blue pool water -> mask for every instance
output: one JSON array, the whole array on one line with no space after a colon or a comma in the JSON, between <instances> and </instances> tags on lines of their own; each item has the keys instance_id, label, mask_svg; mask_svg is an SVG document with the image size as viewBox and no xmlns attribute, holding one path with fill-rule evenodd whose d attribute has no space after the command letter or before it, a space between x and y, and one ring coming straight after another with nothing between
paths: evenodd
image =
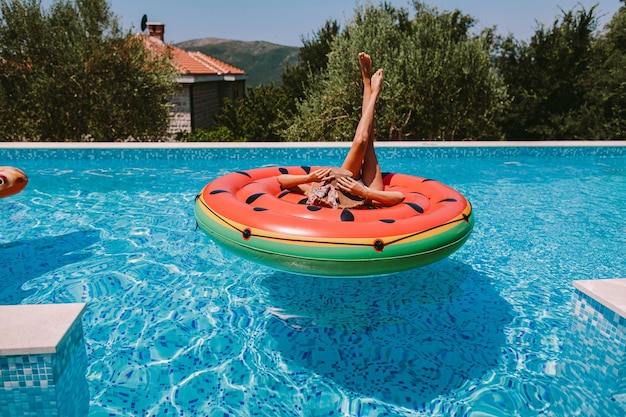
<instances>
[{"instance_id":1,"label":"blue pool water","mask_svg":"<svg viewBox=\"0 0 626 417\"><path fill-rule=\"evenodd\" d=\"M615 403L583 382L563 376L568 363L563 345L572 321L572 280L626 277L626 148L586 147L552 148L415 147L378 149L384 170L430 177L456 188L472 201L477 223L469 241L450 258L424 268L390 276L358 279L333 279L291 275L246 262L220 249L195 227L194 198L207 182L228 172L266 165L336 165L344 158L345 148L285 149L0 149L0 165L14 165L26 171L31 181L23 193L0 201L0 304L88 302L83 322L87 346L90 416L411 416L452 415L495 416L580 415L586 402L600 404L598 415L621 415Z\"/></svg>"}]
</instances>

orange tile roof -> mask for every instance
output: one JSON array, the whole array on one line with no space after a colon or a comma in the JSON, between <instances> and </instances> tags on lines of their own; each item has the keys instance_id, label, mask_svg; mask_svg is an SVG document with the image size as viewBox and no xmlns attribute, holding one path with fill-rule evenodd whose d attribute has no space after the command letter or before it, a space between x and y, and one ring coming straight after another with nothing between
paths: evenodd
<instances>
[{"instance_id":1,"label":"orange tile roof","mask_svg":"<svg viewBox=\"0 0 626 417\"><path fill-rule=\"evenodd\" d=\"M235 75L245 75L245 71L236 67L200 52L193 52L187 51L172 45L168 45L176 65L182 75L224 75L228 74ZM159 39L149 36L142 35L148 47L159 49L164 48L165 44Z\"/></svg>"}]
</instances>

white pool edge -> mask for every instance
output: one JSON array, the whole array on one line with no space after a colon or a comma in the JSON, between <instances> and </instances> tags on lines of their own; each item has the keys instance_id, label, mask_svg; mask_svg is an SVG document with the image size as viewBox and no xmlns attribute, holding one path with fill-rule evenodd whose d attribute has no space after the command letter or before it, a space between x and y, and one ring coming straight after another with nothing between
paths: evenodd
<instances>
[{"instance_id":1,"label":"white pool edge","mask_svg":"<svg viewBox=\"0 0 626 417\"><path fill-rule=\"evenodd\" d=\"M250 148L254 149L265 148L326 148L349 147L352 142L345 141L343 142L0 142L0 149L127 149L215 149ZM456 141L450 142L396 141L377 141L375 147L398 147L403 148L416 147L431 148L442 147L446 148L459 147L464 148L481 147L496 148L519 147L539 148L552 147L626 147L626 141Z\"/></svg>"},{"instance_id":2,"label":"white pool edge","mask_svg":"<svg viewBox=\"0 0 626 417\"><path fill-rule=\"evenodd\" d=\"M63 339L75 323L80 320L86 309L86 303L63 303L59 304L34 304L0 305L0 356L30 355L41 354L52 354L57 353L57 349Z\"/></svg>"},{"instance_id":3,"label":"white pool edge","mask_svg":"<svg viewBox=\"0 0 626 417\"><path fill-rule=\"evenodd\" d=\"M620 316L626 318L626 278L615 278L616 279L581 280L573 282L574 287L586 295Z\"/></svg>"}]
</instances>

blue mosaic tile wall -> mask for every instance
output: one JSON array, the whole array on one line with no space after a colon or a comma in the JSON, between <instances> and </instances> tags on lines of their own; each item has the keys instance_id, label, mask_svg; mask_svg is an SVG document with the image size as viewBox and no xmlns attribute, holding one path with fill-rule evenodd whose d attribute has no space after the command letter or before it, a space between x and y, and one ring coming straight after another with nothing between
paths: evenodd
<instances>
[{"instance_id":1,"label":"blue mosaic tile wall","mask_svg":"<svg viewBox=\"0 0 626 417\"><path fill-rule=\"evenodd\" d=\"M344 143L342 147L260 148L190 148L168 149L125 149L121 148L109 149L25 149L3 148L0 143L0 160L6 160L9 165L11 160L61 159L62 160L73 159L85 161L106 159L125 160L141 160L145 159L168 160L226 160L278 158L282 160L298 162L304 159L316 159L328 157L344 158L347 148ZM445 147L441 146L389 147L379 145L377 152L381 159L400 157L420 159L421 158L433 159L450 158L477 157L485 158L494 157L541 156L575 157L586 156L613 157L626 155L626 146L570 146L566 147L550 146L527 147L521 146L492 147L482 146Z\"/></svg>"},{"instance_id":2,"label":"blue mosaic tile wall","mask_svg":"<svg viewBox=\"0 0 626 417\"><path fill-rule=\"evenodd\" d=\"M574 309L571 328L564 341L565 360L562 366L562 374L569 382L573 389L594 391L600 393L611 401L619 404L624 410L626 416L626 318L622 317L577 289L574 293ZM589 408L589 412L600 412L600 405L586 404Z\"/></svg>"},{"instance_id":3,"label":"blue mosaic tile wall","mask_svg":"<svg viewBox=\"0 0 626 417\"><path fill-rule=\"evenodd\" d=\"M81 417L86 415L89 407L89 394L87 381L85 376L87 367L87 360L81 320L77 320L57 348L57 353L51 354L37 354L13 356L0 356L0 409L2 417Z\"/></svg>"}]
</instances>

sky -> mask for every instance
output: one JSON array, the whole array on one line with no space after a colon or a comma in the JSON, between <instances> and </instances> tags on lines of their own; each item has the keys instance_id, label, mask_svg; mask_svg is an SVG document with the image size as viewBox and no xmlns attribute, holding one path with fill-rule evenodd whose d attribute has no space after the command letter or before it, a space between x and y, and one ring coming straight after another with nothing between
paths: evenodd
<instances>
[{"instance_id":1,"label":"sky","mask_svg":"<svg viewBox=\"0 0 626 417\"><path fill-rule=\"evenodd\" d=\"M188 40L209 37L247 41L264 41L289 46L302 46L302 38L312 38L328 19L337 20L343 28L346 22L352 20L357 4L365 4L365 0L177 0L108 0L112 10L120 18L123 28L139 32L142 15L146 14L150 22L165 23L165 42L176 43ZM601 16L600 25L604 26L619 8L622 3L617 0L426 0L425 3L440 10L451 10L458 9L478 20L476 30L497 25L498 33L505 35L511 33L519 40L529 40L540 22L551 27L555 17L562 14L561 9L567 11L575 9L582 5L587 10L597 4L597 15ZM412 0L386 0L394 6L407 8L413 17ZM42 0L44 6L51 4L54 0ZM379 4L379 0L373 0L373 4Z\"/></svg>"}]
</instances>

